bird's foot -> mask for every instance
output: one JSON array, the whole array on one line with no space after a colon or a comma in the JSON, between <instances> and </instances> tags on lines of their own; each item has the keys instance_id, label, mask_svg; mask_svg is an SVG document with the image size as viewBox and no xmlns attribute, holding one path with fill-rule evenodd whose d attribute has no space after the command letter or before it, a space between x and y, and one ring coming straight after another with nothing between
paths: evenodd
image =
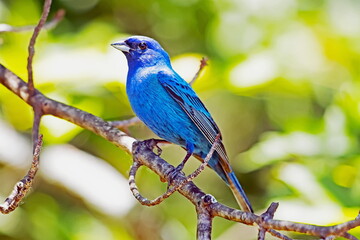
<instances>
[{"instance_id":1,"label":"bird's foot","mask_svg":"<svg viewBox=\"0 0 360 240\"><path fill-rule=\"evenodd\" d=\"M157 150L157 155L160 156L162 152L162 149L157 145L160 144L168 144L169 142L165 140L159 139L146 139L148 140L144 140L145 144L151 149L154 149L155 146Z\"/></svg>"},{"instance_id":2,"label":"bird's foot","mask_svg":"<svg viewBox=\"0 0 360 240\"><path fill-rule=\"evenodd\" d=\"M180 164L169 173L169 181L168 188L172 185L176 177L183 169L185 165L185 164L191 156L192 154L192 150L190 151L188 150L192 148L188 148L187 153L185 157Z\"/></svg>"},{"instance_id":3,"label":"bird's foot","mask_svg":"<svg viewBox=\"0 0 360 240\"><path fill-rule=\"evenodd\" d=\"M185 163L186 162L183 162L181 163L168 174L169 176L169 182L167 188L168 190L172 184L173 185L174 182L178 174L183 170Z\"/></svg>"}]
</instances>

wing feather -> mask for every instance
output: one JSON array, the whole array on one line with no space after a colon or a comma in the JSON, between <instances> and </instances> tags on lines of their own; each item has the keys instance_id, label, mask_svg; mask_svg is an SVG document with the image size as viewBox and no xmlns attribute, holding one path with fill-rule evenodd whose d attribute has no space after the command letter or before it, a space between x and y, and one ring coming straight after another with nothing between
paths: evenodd
<instances>
[{"instance_id":1,"label":"wing feather","mask_svg":"<svg viewBox=\"0 0 360 240\"><path fill-rule=\"evenodd\" d=\"M190 86L190 85L183 80L180 76L163 72L158 72L158 79L162 86L168 93L181 107L206 138L210 144L213 144L217 135L220 134L220 139L221 137L220 130L212 118L210 114L204 105ZM226 152L223 144L220 140L220 142L215 149L217 152L224 161L221 161L221 165L222 165L225 171L230 172L231 170Z\"/></svg>"}]
</instances>

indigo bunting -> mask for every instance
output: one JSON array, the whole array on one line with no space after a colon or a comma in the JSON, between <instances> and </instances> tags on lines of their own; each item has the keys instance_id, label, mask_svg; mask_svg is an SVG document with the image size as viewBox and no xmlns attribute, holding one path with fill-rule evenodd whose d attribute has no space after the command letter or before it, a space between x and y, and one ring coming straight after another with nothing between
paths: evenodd
<instances>
[{"instance_id":1,"label":"indigo bunting","mask_svg":"<svg viewBox=\"0 0 360 240\"><path fill-rule=\"evenodd\" d=\"M123 41L117 42L110 45L124 53L127 59L129 69L128 70L126 90L130 103L136 115L156 134L167 141L177 144L186 149L187 153L185 158L182 162L176 169L181 170L188 158L192 155L201 160L205 158L220 131L209 112L189 84L178 75L172 68L169 56L166 51L162 48L158 42L151 38L143 36L132 36ZM233 171L231 167L223 144L220 139L208 164L230 187L237 201L244 211L253 212L251 205Z\"/></svg>"}]
</instances>

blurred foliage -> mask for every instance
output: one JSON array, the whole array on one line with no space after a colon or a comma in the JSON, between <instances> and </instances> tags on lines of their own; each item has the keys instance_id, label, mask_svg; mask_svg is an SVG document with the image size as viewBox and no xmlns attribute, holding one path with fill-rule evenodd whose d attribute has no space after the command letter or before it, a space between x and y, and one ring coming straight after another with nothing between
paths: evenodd
<instances>
[{"instance_id":1,"label":"blurred foliage","mask_svg":"<svg viewBox=\"0 0 360 240\"><path fill-rule=\"evenodd\" d=\"M208 56L211 64L193 86L213 114L222 131L231 162L255 209L260 212L272 201L281 202L276 218L322 224L338 223L356 217L360 204L360 159L359 155L360 119L360 70L360 2L355 0L229 0L217 1L195 0L146 1L136 0L58 0L53 3L51 14L62 7L67 11L66 17L54 30L42 31L36 45L35 66L35 83L42 92L55 99L85 110L108 120L125 119L133 116L125 91L126 65L122 55L108 45L125 36L137 34L150 36L158 40L173 58L175 67L188 81L196 71L201 56ZM136 203L117 216L108 214L87 200L85 196L60 182L54 183L44 170L37 179L37 184L22 206L10 215L0 216L0 239L194 239L196 230L196 216L194 207L177 193L157 207L147 208ZM66 122L47 116L40 127L45 139L45 149L53 146L67 144L104 160L126 178L131 161L130 157L119 149L95 135ZM0 86L0 121L26 140L29 147L33 110L6 89ZM26 80L27 46L32 32L0 33L0 62ZM30 147L17 149L18 139L12 148L0 148L0 194L3 199L24 172L30 158ZM44 3L38 0L0 0L0 22L16 26L37 24ZM195 182L205 191L214 195L220 202L236 207L232 194L212 171L206 170ZM256 231L218 218L213 227L213 236L217 239L234 239L236 235L246 239L256 239ZM138 177L138 184L146 196L156 197L167 188L151 171L142 168ZM163 157L176 165L184 155L184 151L174 145L164 148ZM130 133L141 140L154 136L143 124L129 128ZM22 152L29 157L19 165L8 160L14 149L17 155ZM189 172L199 164L193 159L185 169ZM10 135L0 138L0 145L10 142ZM352 233L360 238L360 229Z\"/></svg>"}]
</instances>

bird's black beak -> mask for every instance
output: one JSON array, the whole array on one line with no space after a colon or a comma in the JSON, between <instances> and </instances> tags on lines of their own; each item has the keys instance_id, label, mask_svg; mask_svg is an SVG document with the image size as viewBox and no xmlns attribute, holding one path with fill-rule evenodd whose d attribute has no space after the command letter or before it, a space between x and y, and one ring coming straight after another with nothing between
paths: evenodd
<instances>
[{"instance_id":1,"label":"bird's black beak","mask_svg":"<svg viewBox=\"0 0 360 240\"><path fill-rule=\"evenodd\" d=\"M111 46L125 53L129 53L131 49L127 44L125 41L119 41L121 42L112 43Z\"/></svg>"}]
</instances>

